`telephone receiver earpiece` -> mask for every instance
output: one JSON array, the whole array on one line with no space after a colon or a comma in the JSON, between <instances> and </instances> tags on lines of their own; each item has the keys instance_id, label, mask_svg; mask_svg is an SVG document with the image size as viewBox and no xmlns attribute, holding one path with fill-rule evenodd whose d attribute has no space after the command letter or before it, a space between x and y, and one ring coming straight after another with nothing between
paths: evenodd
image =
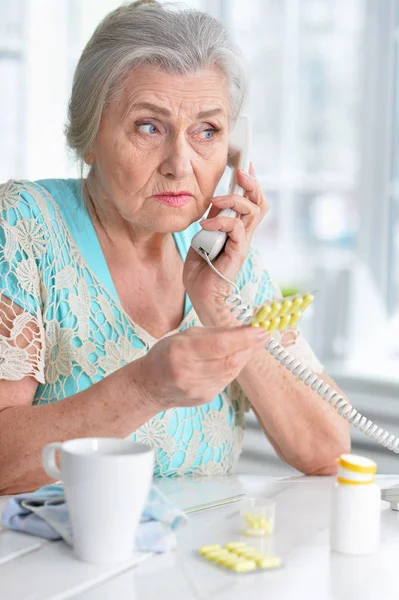
<instances>
[{"instance_id":1,"label":"telephone receiver earpiece","mask_svg":"<svg viewBox=\"0 0 399 600\"><path fill-rule=\"evenodd\" d=\"M231 176L228 188L228 194L235 194L244 195L244 190L237 184L236 170L240 169L246 172L249 171L250 128L248 116L243 116L238 118L234 128L229 135L228 160L227 165L231 167ZM207 255L208 259L212 262L222 252L227 240L227 233L219 231L210 231L202 230L195 235L192 240L191 245L201 256ZM219 215L234 218L238 215L233 209L227 208L221 211Z\"/></svg>"}]
</instances>

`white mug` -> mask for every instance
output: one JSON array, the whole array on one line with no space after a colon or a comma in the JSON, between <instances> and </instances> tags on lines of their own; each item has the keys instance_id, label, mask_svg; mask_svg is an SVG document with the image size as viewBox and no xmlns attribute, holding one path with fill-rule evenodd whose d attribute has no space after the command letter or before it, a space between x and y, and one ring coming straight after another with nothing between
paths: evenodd
<instances>
[{"instance_id":1,"label":"white mug","mask_svg":"<svg viewBox=\"0 0 399 600\"><path fill-rule=\"evenodd\" d=\"M154 465L154 452L149 446L129 440L106 438L85 438L72 440L62 443L52 443L45 446L42 453L42 462L47 475L63 482L66 498L72 526L74 549L78 558L91 563L114 563L128 560L133 555L135 535L151 485ZM58 469L55 458L57 449L60 453L60 469Z\"/></svg>"}]
</instances>

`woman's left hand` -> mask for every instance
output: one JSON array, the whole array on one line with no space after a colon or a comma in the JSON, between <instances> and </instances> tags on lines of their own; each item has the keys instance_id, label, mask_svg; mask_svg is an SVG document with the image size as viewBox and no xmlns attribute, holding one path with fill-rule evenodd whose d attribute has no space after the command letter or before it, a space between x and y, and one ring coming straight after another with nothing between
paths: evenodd
<instances>
[{"instance_id":1,"label":"woman's left hand","mask_svg":"<svg viewBox=\"0 0 399 600\"><path fill-rule=\"evenodd\" d=\"M222 253L213 263L216 269L231 281L235 280L246 258L254 232L268 210L268 204L260 185L256 179L251 163L248 175L238 169L237 174L237 182L245 191L245 197L234 194L213 198L211 208L207 219L200 222L202 228L209 231L225 231L229 237ZM190 248L185 262L183 274L183 283L194 307L203 325L208 326L236 325L236 320L225 303L225 297L232 291L232 287L212 270L206 262L194 249ZM237 218L217 216L223 208L231 208L237 212Z\"/></svg>"}]
</instances>

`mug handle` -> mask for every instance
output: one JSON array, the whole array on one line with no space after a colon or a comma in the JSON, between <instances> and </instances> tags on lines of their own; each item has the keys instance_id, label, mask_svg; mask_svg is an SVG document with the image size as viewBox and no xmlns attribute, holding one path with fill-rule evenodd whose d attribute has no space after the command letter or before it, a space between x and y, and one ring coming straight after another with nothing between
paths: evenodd
<instances>
[{"instance_id":1,"label":"mug handle","mask_svg":"<svg viewBox=\"0 0 399 600\"><path fill-rule=\"evenodd\" d=\"M48 444L43 448L42 453L42 464L46 473L51 477L57 480L61 480L61 472L56 464L55 455L56 451L61 449L63 444L58 442Z\"/></svg>"}]
</instances>

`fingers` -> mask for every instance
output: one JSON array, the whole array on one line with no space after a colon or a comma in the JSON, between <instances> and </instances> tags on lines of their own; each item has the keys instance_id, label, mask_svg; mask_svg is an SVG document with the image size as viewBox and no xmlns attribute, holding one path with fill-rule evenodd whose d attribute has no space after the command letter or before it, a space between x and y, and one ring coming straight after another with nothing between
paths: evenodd
<instances>
[{"instance_id":1,"label":"fingers","mask_svg":"<svg viewBox=\"0 0 399 600\"><path fill-rule=\"evenodd\" d=\"M242 220L237 218L225 217L221 217L217 216L212 219L199 222L202 228L206 230L211 231L222 231L228 233L230 240L237 244L241 244L244 248L245 236L245 226Z\"/></svg>"},{"instance_id":2,"label":"fingers","mask_svg":"<svg viewBox=\"0 0 399 600\"><path fill-rule=\"evenodd\" d=\"M245 190L245 196L252 202L256 205L259 206L263 216L268 209L268 205L267 201L260 184L255 177L241 170L237 170L237 181L240 186Z\"/></svg>"},{"instance_id":3,"label":"fingers","mask_svg":"<svg viewBox=\"0 0 399 600\"><path fill-rule=\"evenodd\" d=\"M205 363L208 365L207 371L210 377L214 376L225 382L224 387L230 382L238 376L241 371L254 355L256 352L260 351L263 346L260 347L241 351L224 358L216 359L209 363Z\"/></svg>"},{"instance_id":4,"label":"fingers","mask_svg":"<svg viewBox=\"0 0 399 600\"><path fill-rule=\"evenodd\" d=\"M241 187L245 190L245 196L243 197L237 194L232 194L225 196L217 196L212 199L212 205L208 215L208 219L201 221L201 225L205 223L205 228L210 219L216 218L219 210L226 208L231 208L237 212L244 224L246 230L254 230L268 210L268 203L261 187L259 183L254 176L254 170L251 162L249 174L239 170L237 172L237 181Z\"/></svg>"},{"instance_id":5,"label":"fingers","mask_svg":"<svg viewBox=\"0 0 399 600\"><path fill-rule=\"evenodd\" d=\"M249 350L251 352L255 349L265 346L271 335L266 330L250 327L239 326L235 328L204 328L198 333L190 334L195 336L195 340L194 344L195 350L195 360L204 361L212 361L216 359L224 359L236 353ZM198 328L191 328L196 330Z\"/></svg>"},{"instance_id":6,"label":"fingers","mask_svg":"<svg viewBox=\"0 0 399 600\"><path fill-rule=\"evenodd\" d=\"M235 194L226 196L218 197L213 198L212 202L218 209L231 208L235 210L242 218L246 216L250 216L254 219L259 215L260 218L260 211L259 207L246 198ZM210 210L209 217L217 215L212 215Z\"/></svg>"}]
</instances>

